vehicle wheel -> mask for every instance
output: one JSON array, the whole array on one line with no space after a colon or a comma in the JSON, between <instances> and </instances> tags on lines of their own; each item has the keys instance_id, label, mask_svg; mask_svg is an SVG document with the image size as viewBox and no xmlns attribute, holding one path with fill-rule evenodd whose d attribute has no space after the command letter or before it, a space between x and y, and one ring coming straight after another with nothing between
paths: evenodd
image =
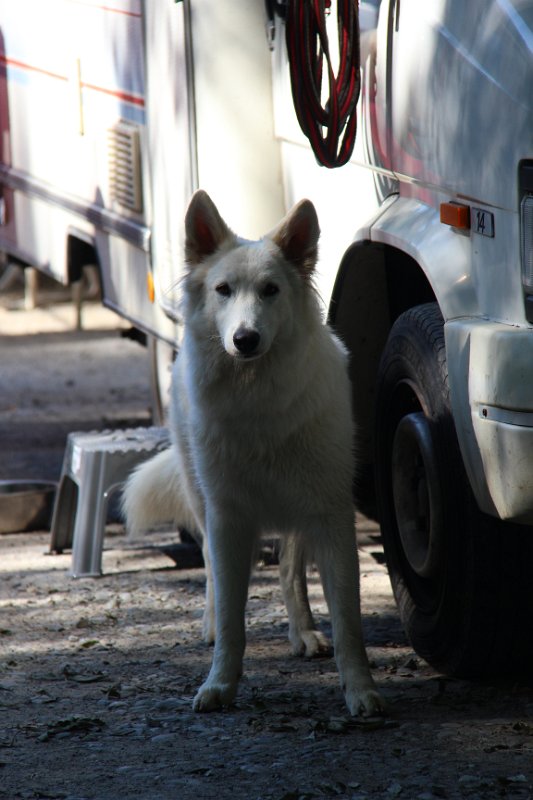
<instances>
[{"instance_id":1,"label":"vehicle wheel","mask_svg":"<svg viewBox=\"0 0 533 800\"><path fill-rule=\"evenodd\" d=\"M172 366L175 356L175 350L170 344L153 336L148 336L148 348L150 367L150 379L152 414L153 425L162 426L166 425L170 393Z\"/></svg>"},{"instance_id":2,"label":"vehicle wheel","mask_svg":"<svg viewBox=\"0 0 533 800\"><path fill-rule=\"evenodd\" d=\"M404 628L416 652L436 668L448 674L471 677L529 669L533 652L531 613L533 609L533 582L529 574L533 555L533 530L501 522L478 511L463 465L450 406L443 319L436 302L412 308L399 317L392 328L380 364L377 389L375 442L376 484L379 517L389 575Z\"/></svg>"}]
</instances>

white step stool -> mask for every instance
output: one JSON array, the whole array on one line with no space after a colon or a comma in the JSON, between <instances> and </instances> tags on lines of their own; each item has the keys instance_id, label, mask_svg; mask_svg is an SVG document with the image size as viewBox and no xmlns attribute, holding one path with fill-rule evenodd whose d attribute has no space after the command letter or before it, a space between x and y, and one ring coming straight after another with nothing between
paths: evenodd
<instances>
[{"instance_id":1,"label":"white step stool","mask_svg":"<svg viewBox=\"0 0 533 800\"><path fill-rule=\"evenodd\" d=\"M75 432L68 435L61 476L56 496L52 520L50 552L60 553L72 545L72 577L93 577L102 575L102 556L108 500L111 493L123 484L133 468L159 451L167 448L170 443L167 429L159 427L151 427L97 432Z\"/></svg>"}]
</instances>

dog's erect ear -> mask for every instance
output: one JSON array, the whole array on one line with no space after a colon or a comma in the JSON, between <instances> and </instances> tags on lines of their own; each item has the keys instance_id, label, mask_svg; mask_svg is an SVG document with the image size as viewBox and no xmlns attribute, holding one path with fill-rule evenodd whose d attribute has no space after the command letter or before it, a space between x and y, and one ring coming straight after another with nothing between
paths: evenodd
<instances>
[{"instance_id":1,"label":"dog's erect ear","mask_svg":"<svg viewBox=\"0 0 533 800\"><path fill-rule=\"evenodd\" d=\"M295 265L303 277L309 277L315 268L318 252L318 242L320 231L316 210L310 200L302 200L290 210L286 216L269 236L280 248L287 260Z\"/></svg>"},{"instance_id":2,"label":"dog's erect ear","mask_svg":"<svg viewBox=\"0 0 533 800\"><path fill-rule=\"evenodd\" d=\"M191 200L185 218L185 253L186 261L192 265L199 263L218 249L223 242L233 234L221 217L215 205L207 193L202 190L197 190Z\"/></svg>"}]
</instances>

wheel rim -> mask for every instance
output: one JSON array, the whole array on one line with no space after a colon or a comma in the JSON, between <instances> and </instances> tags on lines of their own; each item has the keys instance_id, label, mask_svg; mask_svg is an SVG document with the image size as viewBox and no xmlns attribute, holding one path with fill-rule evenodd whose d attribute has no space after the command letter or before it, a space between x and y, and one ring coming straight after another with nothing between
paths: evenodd
<instances>
[{"instance_id":1,"label":"wheel rim","mask_svg":"<svg viewBox=\"0 0 533 800\"><path fill-rule=\"evenodd\" d=\"M443 539L443 506L435 452L429 421L422 412L407 414L400 420L395 432L392 449L392 491L400 543L406 560L410 568L419 578L426 579L434 578L439 568L440 552Z\"/></svg>"}]
</instances>

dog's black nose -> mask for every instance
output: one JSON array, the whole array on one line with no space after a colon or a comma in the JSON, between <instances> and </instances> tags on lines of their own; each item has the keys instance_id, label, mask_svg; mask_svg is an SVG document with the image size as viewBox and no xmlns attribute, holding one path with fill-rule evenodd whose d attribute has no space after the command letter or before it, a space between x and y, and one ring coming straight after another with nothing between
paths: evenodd
<instances>
[{"instance_id":1,"label":"dog's black nose","mask_svg":"<svg viewBox=\"0 0 533 800\"><path fill-rule=\"evenodd\" d=\"M256 349L260 340L260 334L255 330L243 328L239 328L235 333L233 337L234 344L238 351L244 355L252 355Z\"/></svg>"}]
</instances>

